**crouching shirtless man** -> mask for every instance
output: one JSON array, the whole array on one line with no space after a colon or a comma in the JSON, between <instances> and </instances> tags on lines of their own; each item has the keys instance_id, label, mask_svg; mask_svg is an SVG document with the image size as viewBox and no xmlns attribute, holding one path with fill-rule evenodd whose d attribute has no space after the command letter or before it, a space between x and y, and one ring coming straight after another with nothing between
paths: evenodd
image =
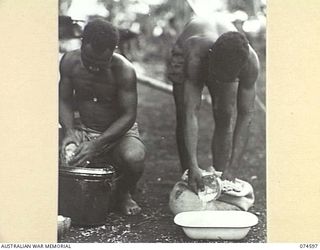
<instances>
[{"instance_id":1,"label":"crouching shirtless man","mask_svg":"<svg viewBox=\"0 0 320 250\"><path fill-rule=\"evenodd\" d=\"M121 55L114 53L119 37L117 29L110 23L101 19L97 19L88 23L84 29L81 48L67 53L62 58L60 64L59 103L59 119L63 129L64 137L60 150L62 162L70 166L98 166L103 163L110 163L119 168L124 175L120 187L119 204L122 211L126 214L137 214L142 210L133 199L131 195L135 188L137 183L143 172L145 155L145 148L140 138L136 122L137 106L137 99L136 76L135 71L131 63ZM73 157L65 163L66 155L64 148L73 142L76 146ZM74 111L79 111L80 121L78 125L74 119Z\"/></svg>"},{"instance_id":2,"label":"crouching shirtless man","mask_svg":"<svg viewBox=\"0 0 320 250\"><path fill-rule=\"evenodd\" d=\"M173 48L171 60L168 71L168 77L173 83L174 96L176 107L176 115L177 123L176 130L177 144L182 170L189 169L189 185L196 193L204 188L197 157L198 131L198 111L200 107L202 91L205 85L210 93L212 100L212 105L215 127L211 146L212 150L213 165L215 169L223 172L222 178L230 182L234 181L248 138L248 132L254 110L255 94L255 84L259 69L259 62L256 54L243 34L239 33L230 21L221 19L207 20L199 18L193 18L185 27Z\"/></svg>"}]
</instances>

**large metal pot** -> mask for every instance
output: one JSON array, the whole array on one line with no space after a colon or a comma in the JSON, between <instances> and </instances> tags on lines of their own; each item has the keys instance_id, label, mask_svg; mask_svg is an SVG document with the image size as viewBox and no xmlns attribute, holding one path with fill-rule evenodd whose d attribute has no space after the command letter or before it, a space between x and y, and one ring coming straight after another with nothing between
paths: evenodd
<instances>
[{"instance_id":1,"label":"large metal pot","mask_svg":"<svg viewBox=\"0 0 320 250\"><path fill-rule=\"evenodd\" d=\"M119 181L120 177L116 172L112 166L107 166L104 168L92 168L70 167L60 167L59 172L59 214L65 216L70 217L73 225L99 225L104 224L111 207L112 207L114 201L113 197Z\"/></svg>"}]
</instances>

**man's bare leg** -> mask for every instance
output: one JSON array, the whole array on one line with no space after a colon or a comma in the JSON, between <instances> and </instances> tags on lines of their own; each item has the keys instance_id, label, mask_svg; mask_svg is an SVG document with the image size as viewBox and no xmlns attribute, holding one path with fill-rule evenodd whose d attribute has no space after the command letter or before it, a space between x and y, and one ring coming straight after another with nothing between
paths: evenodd
<instances>
[{"instance_id":1,"label":"man's bare leg","mask_svg":"<svg viewBox=\"0 0 320 250\"><path fill-rule=\"evenodd\" d=\"M113 152L113 156L115 163L121 170L123 174L123 177L119 186L118 195L119 207L122 212L128 215L134 215L140 213L141 209L139 205L133 200L132 195L136 188L137 183L142 175L144 167L145 153L145 147L142 142L138 139L134 137L124 137L119 143L116 147Z\"/></svg>"},{"instance_id":2,"label":"man's bare leg","mask_svg":"<svg viewBox=\"0 0 320 250\"><path fill-rule=\"evenodd\" d=\"M183 109L182 111L183 105L183 88L182 84L179 84L173 83L173 94L175 103L176 111L176 140L179 157L182 172L186 171L186 165L183 161L184 156L185 152L184 144L183 129L181 125L183 117L182 119Z\"/></svg>"}]
</instances>

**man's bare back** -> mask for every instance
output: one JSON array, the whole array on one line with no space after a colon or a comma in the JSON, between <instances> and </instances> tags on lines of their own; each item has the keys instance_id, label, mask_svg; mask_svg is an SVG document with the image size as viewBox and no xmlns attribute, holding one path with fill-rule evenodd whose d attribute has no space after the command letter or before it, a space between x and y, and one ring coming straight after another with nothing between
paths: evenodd
<instances>
[{"instance_id":1,"label":"man's bare back","mask_svg":"<svg viewBox=\"0 0 320 250\"><path fill-rule=\"evenodd\" d=\"M219 20L217 19L209 20L198 17L195 17L186 25L183 31L179 36L177 43L178 44L183 47L189 38L196 37L201 38L206 38L211 41L212 45L219 37L221 35L224 33L231 31L237 31L234 25L233 25L229 22L226 20Z\"/></svg>"}]
</instances>

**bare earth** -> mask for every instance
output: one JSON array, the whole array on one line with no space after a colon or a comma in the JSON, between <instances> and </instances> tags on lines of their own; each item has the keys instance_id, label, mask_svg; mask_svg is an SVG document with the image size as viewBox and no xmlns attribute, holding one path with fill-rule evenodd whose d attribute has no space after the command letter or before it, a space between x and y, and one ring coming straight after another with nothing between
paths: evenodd
<instances>
[{"instance_id":1,"label":"bare earth","mask_svg":"<svg viewBox=\"0 0 320 250\"><path fill-rule=\"evenodd\" d=\"M137 201L142 207L142 214L131 217L112 212L103 226L92 228L73 227L60 242L78 243L85 242L95 243L100 242L106 243L110 242L146 242L150 243L157 242L173 243L180 242L210 242L208 241L194 241L185 236L181 228L174 224L172 215L168 207L169 193L176 181L180 178L181 174L179 167L174 132L175 124L173 96L145 86L138 85L139 97L138 121L140 125L140 131L147 148L148 154L146 162L146 168L135 197ZM242 162L242 167L239 171L238 177L248 181L253 185L256 198L255 205L249 211L256 214L259 219L259 224L252 228L247 237L239 242L266 242L266 185L265 124L266 120L265 113L257 106L247 151ZM200 121L199 163L203 165L209 165L211 161L209 148L212 131L211 108L207 105L203 105L200 114ZM265 74L263 71L258 83L258 94L264 102Z\"/></svg>"}]
</instances>

